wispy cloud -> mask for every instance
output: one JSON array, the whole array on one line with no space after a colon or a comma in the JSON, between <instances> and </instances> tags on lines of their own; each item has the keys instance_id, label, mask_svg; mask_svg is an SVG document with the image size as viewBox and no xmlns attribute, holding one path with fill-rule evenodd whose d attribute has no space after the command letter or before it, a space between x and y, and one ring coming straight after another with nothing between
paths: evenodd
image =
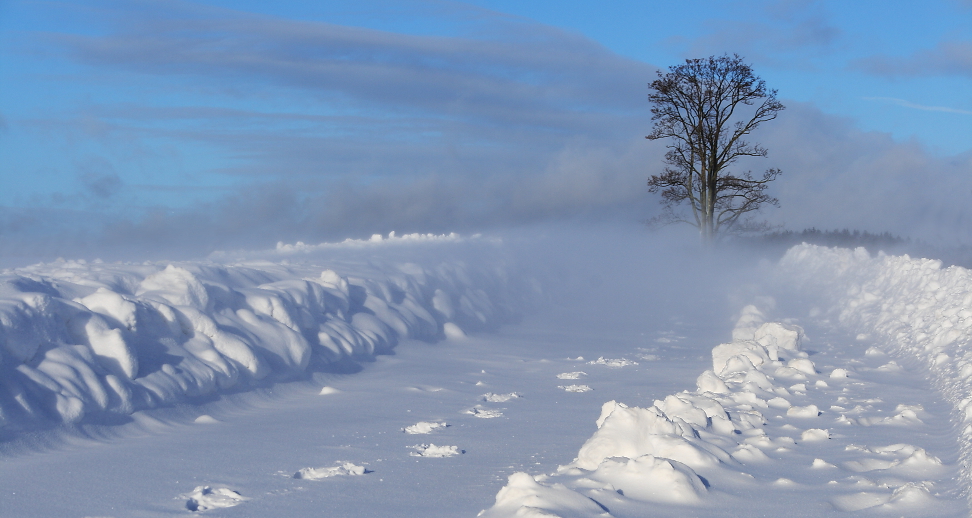
<instances>
[{"instance_id":1,"label":"wispy cloud","mask_svg":"<svg viewBox=\"0 0 972 518\"><path fill-rule=\"evenodd\" d=\"M734 52L745 56L754 62L769 63L781 68L804 67L811 66L813 60L806 57L831 52L844 34L832 21L823 2L809 1L774 0L754 3L754 9L743 18L703 18L700 22L707 30L704 35L693 40L678 39L669 43L683 48L682 52L688 57ZM802 59L791 59L799 55ZM738 16L738 11L731 14Z\"/></svg>"},{"instance_id":2,"label":"wispy cloud","mask_svg":"<svg viewBox=\"0 0 972 518\"><path fill-rule=\"evenodd\" d=\"M880 102L892 104L903 107L927 111L941 112L968 115L972 115L972 110L967 110L947 107L923 105L915 103L902 99L887 97L862 97L863 100Z\"/></svg>"},{"instance_id":3,"label":"wispy cloud","mask_svg":"<svg viewBox=\"0 0 972 518\"><path fill-rule=\"evenodd\" d=\"M310 242L389 232L470 232L554 220L621 218L632 221L649 217L657 206L644 184L648 176L660 171L665 147L644 139L651 126L646 83L654 78L654 66L625 58L578 34L450 3L449 16L460 16L464 27L447 36L414 35L317 22L298 21L177 2L115 3L119 10L106 28L81 34L47 35L87 83L110 84L123 100L101 97L60 114L44 113L30 123L61 139L82 141L111 160L84 162L72 179L91 203L25 210L0 210L0 258L78 254L108 257L157 255L203 254L216 248L269 245L281 240ZM754 139L770 148L770 158L751 167L782 167L784 174L770 189L783 206L769 217L795 227L852 227L914 235L940 227L945 232L968 232L969 164L935 158L912 143L896 143L887 135L861 132L848 122L787 100L788 110ZM832 46L841 37L822 13L790 0L763 17L784 21L721 35L755 51L778 45L795 52ZM127 156L149 156L155 177L131 176ZM137 206L122 218L90 207L110 203L114 207ZM207 174L221 179L210 183L191 181ZM186 200L182 204L156 202L166 196Z\"/></svg>"},{"instance_id":4,"label":"wispy cloud","mask_svg":"<svg viewBox=\"0 0 972 518\"><path fill-rule=\"evenodd\" d=\"M873 56L851 62L851 67L874 75L893 77L910 76L963 76L972 77L972 41L964 40L954 40L939 42L934 48L919 51L909 56L894 57L890 56Z\"/></svg>"}]
</instances>

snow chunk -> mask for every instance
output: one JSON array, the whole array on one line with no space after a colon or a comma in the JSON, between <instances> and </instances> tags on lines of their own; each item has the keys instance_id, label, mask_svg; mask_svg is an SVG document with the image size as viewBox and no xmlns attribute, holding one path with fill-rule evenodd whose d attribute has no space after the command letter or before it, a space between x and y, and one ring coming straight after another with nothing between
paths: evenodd
<instances>
[{"instance_id":1,"label":"snow chunk","mask_svg":"<svg viewBox=\"0 0 972 518\"><path fill-rule=\"evenodd\" d=\"M765 320L765 316L763 312L754 305L748 305L742 309L741 314L732 332L732 336L733 340L753 340L756 330Z\"/></svg>"},{"instance_id":2,"label":"snow chunk","mask_svg":"<svg viewBox=\"0 0 972 518\"><path fill-rule=\"evenodd\" d=\"M800 358L791 360L787 363L787 367L791 368L800 372L804 374L811 375L815 375L816 371L815 366L811 360L803 358Z\"/></svg>"},{"instance_id":3,"label":"snow chunk","mask_svg":"<svg viewBox=\"0 0 972 518\"><path fill-rule=\"evenodd\" d=\"M811 428L801 433L801 440L809 442L826 440L830 439L830 435L829 430L825 429Z\"/></svg>"},{"instance_id":4,"label":"snow chunk","mask_svg":"<svg viewBox=\"0 0 972 518\"><path fill-rule=\"evenodd\" d=\"M712 350L713 370L717 375L722 376L736 372L751 370L770 361L771 359L765 347L756 342L748 340L738 340L733 342L718 345Z\"/></svg>"},{"instance_id":5,"label":"snow chunk","mask_svg":"<svg viewBox=\"0 0 972 518\"><path fill-rule=\"evenodd\" d=\"M762 325L755 331L754 338L757 342L769 349L775 349L778 351L785 351L793 353L801 351L802 343L804 339L804 330L798 326L785 324L777 322L770 322Z\"/></svg>"},{"instance_id":6,"label":"snow chunk","mask_svg":"<svg viewBox=\"0 0 972 518\"><path fill-rule=\"evenodd\" d=\"M586 385L578 384L571 384L573 385L559 386L557 387L568 392L572 392L579 393L588 392L594 390L590 386Z\"/></svg>"},{"instance_id":7,"label":"snow chunk","mask_svg":"<svg viewBox=\"0 0 972 518\"><path fill-rule=\"evenodd\" d=\"M724 394L729 392L729 389L725 382L720 378L711 370L706 370L697 378L697 386L700 392L709 392L717 394Z\"/></svg>"},{"instance_id":8,"label":"snow chunk","mask_svg":"<svg viewBox=\"0 0 972 518\"><path fill-rule=\"evenodd\" d=\"M496 418L504 416L501 411L483 408L478 405L464 412L467 414L472 415L478 418Z\"/></svg>"},{"instance_id":9,"label":"snow chunk","mask_svg":"<svg viewBox=\"0 0 972 518\"><path fill-rule=\"evenodd\" d=\"M597 420L598 430L582 446L574 463L579 468L593 470L605 459L611 457L637 458L643 455L651 455L672 459L693 467L705 467L719 464L719 458L686 438L695 435L693 430L671 420L657 407L646 408L630 407L614 401L603 404L601 417ZM728 459L729 455L723 451L722 455Z\"/></svg>"},{"instance_id":10,"label":"snow chunk","mask_svg":"<svg viewBox=\"0 0 972 518\"><path fill-rule=\"evenodd\" d=\"M588 362L588 364L593 365L603 365L614 368L617 368L634 365L639 365L637 362L631 361L624 358L612 359L607 359L602 356L595 360Z\"/></svg>"},{"instance_id":11,"label":"snow chunk","mask_svg":"<svg viewBox=\"0 0 972 518\"><path fill-rule=\"evenodd\" d=\"M305 468L301 469L294 474L293 479L317 480L338 476L357 476L364 475L368 471L362 466L356 465L350 462L344 462L337 466L320 468Z\"/></svg>"},{"instance_id":12,"label":"snow chunk","mask_svg":"<svg viewBox=\"0 0 972 518\"><path fill-rule=\"evenodd\" d=\"M186 504L187 509L194 512L199 512L213 509L234 507L249 499L244 497L234 490L224 487L198 486L191 493L181 496L187 499Z\"/></svg>"},{"instance_id":13,"label":"snow chunk","mask_svg":"<svg viewBox=\"0 0 972 518\"><path fill-rule=\"evenodd\" d=\"M509 401L513 399L521 398L522 396L515 392L511 392L513 393L501 394L487 393L481 396L482 400L488 402L496 403L500 403Z\"/></svg>"},{"instance_id":14,"label":"snow chunk","mask_svg":"<svg viewBox=\"0 0 972 518\"><path fill-rule=\"evenodd\" d=\"M406 427L402 430L408 434L428 434L435 430L450 426L444 422L420 422Z\"/></svg>"},{"instance_id":15,"label":"snow chunk","mask_svg":"<svg viewBox=\"0 0 972 518\"><path fill-rule=\"evenodd\" d=\"M849 377L849 370L842 368L836 368L830 373L830 378L835 379L843 379Z\"/></svg>"},{"instance_id":16,"label":"snow chunk","mask_svg":"<svg viewBox=\"0 0 972 518\"><path fill-rule=\"evenodd\" d=\"M805 418L818 417L821 413L816 405L811 404L806 406L792 406L787 411L787 415L792 417Z\"/></svg>"},{"instance_id":17,"label":"snow chunk","mask_svg":"<svg viewBox=\"0 0 972 518\"><path fill-rule=\"evenodd\" d=\"M457 446L439 446L432 444L420 444L409 447L417 451L409 453L412 456L421 457L442 458L455 456L465 452L459 450Z\"/></svg>"},{"instance_id":18,"label":"snow chunk","mask_svg":"<svg viewBox=\"0 0 972 518\"><path fill-rule=\"evenodd\" d=\"M586 372L577 371L573 372L561 373L557 375L557 379L568 380L574 380L579 379L582 377L587 376Z\"/></svg>"}]
</instances>

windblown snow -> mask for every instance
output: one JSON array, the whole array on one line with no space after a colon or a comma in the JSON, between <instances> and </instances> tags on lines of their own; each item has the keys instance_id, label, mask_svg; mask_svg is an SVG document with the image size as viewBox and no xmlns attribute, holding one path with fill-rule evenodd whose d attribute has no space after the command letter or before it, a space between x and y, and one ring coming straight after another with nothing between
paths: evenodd
<instances>
[{"instance_id":1,"label":"windblown snow","mask_svg":"<svg viewBox=\"0 0 972 518\"><path fill-rule=\"evenodd\" d=\"M963 423L972 423L972 292L972 273L958 266L942 270L938 261L885 256L871 257L864 249L846 250L803 245L789 250L776 271L782 281L830 306L827 312L861 340L876 337L882 348L869 347L864 358L887 362L870 368L857 358L855 367L817 364L803 349L804 329L784 322L765 322L764 311L753 305L745 307L733 332L733 341L712 348L712 368L699 375L696 390L671 395L644 409L615 401L606 402L596 423L598 430L581 447L575 459L549 474L514 473L496 496L494 505L479 514L484 517L543 516L640 516L649 505L655 516L679 516L691 509L706 509L705 515L733 514L732 498L760 493L764 502L794 491L801 492L801 508L786 510L788 516L819 515L826 510L848 512L869 509L909 516L967 515L967 507L948 501L969 492L972 424L964 424L961 435L964 484L950 489L955 465L949 468L919 445L929 432L947 433L948 426L929 427L928 416L921 404L898 403L887 414L874 407L883 401L880 378L862 379L863 371L884 376L905 370L894 360L886 361L884 349L906 361L918 361L931 375L932 383L944 394ZM893 427L894 436L918 443L856 444L853 436L869 437L872 427ZM834 362L833 356L816 351L822 361ZM590 364L618 364L602 358ZM810 313L820 318L820 307Z\"/></svg>"},{"instance_id":2,"label":"windblown snow","mask_svg":"<svg viewBox=\"0 0 972 518\"><path fill-rule=\"evenodd\" d=\"M358 443L328 445L330 457L311 457L276 473L295 487L256 495L232 480L191 482L168 494L181 510L231 512L307 488L352 487L380 493L385 475L403 469L422 470L423 504L437 506L434 491L453 492L450 468L489 457L472 438L503 429L517 442L516 420L559 404L588 409L590 426L554 469L538 471L525 462L500 474L478 508L482 517L807 516L863 512L897 516L968 516L972 470L972 272L958 267L943 269L938 261L804 245L792 248L757 288L750 289L722 343L703 343L708 367L694 363L682 391L644 398L634 384L629 399L605 389L611 380L660 375L685 339L679 330L661 329L622 350L599 350L596 336L577 339L593 343L580 357L536 360L499 356L477 363L459 357L447 382L411 381L375 397L430 401L423 412L402 409L408 421L390 421L353 402L362 395L331 379L314 387L310 397L337 405L362 423L361 441L398 441L379 458ZM476 335L522 318L540 300L538 283L509 261L500 241L447 235L392 235L323 245L281 244L266 252L222 252L204 261L128 263L61 261L4 271L0 277L0 428L7 438L60 427L100 423L158 408L308 378L315 372L391 354L406 339L438 343L442 351L476 344ZM226 423L200 411L192 426L214 430ZM536 375L531 384L492 373L515 365L518 375ZM326 437L328 427L316 425L310 433ZM520 451L541 451L543 445L518 445Z\"/></svg>"}]
</instances>

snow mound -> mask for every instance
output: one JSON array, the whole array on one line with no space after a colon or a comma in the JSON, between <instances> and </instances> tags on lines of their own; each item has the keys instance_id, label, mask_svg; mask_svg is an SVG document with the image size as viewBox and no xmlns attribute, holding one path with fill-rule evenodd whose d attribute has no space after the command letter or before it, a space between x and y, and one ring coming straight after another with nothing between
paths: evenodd
<instances>
[{"instance_id":1,"label":"snow mound","mask_svg":"<svg viewBox=\"0 0 972 518\"><path fill-rule=\"evenodd\" d=\"M590 386L581 384L571 384L573 385L559 386L557 387L568 392L580 393L592 391L593 390Z\"/></svg>"},{"instance_id":2,"label":"snow mound","mask_svg":"<svg viewBox=\"0 0 972 518\"><path fill-rule=\"evenodd\" d=\"M301 469L292 476L296 479L317 480L338 476L357 476L364 475L368 471L362 466L356 465L350 462L344 462L338 466L319 468L305 468Z\"/></svg>"},{"instance_id":3,"label":"snow mound","mask_svg":"<svg viewBox=\"0 0 972 518\"><path fill-rule=\"evenodd\" d=\"M511 400L521 398L522 396L515 392L511 392L513 393L501 394L487 393L481 396L482 400L487 402L498 403L506 402Z\"/></svg>"},{"instance_id":4,"label":"snow mound","mask_svg":"<svg viewBox=\"0 0 972 518\"><path fill-rule=\"evenodd\" d=\"M878 341L882 351L868 349L870 354L887 352L895 355L915 359L927 369L933 384L954 407L958 417L963 423L960 439L966 487L972 487L972 395L972 308L972 271L958 266L943 268L940 261L902 256L872 255L862 248L851 250L804 244L791 248L781 260L778 269L787 282L833 307L832 314L848 329ZM922 422L916 409L899 408L895 416L878 420L857 420L858 424L908 425ZM900 498L908 501L926 499L927 489L915 487L903 492ZM858 500L849 501L838 506L844 508L874 507L863 496ZM834 369L831 379L847 378L850 372L844 369ZM884 371L895 371L900 366L888 363Z\"/></svg>"},{"instance_id":5,"label":"snow mound","mask_svg":"<svg viewBox=\"0 0 972 518\"><path fill-rule=\"evenodd\" d=\"M474 416L478 418L495 418L502 417L503 413L497 410L487 409L477 405L477 406L465 411L466 414Z\"/></svg>"},{"instance_id":6,"label":"snow mound","mask_svg":"<svg viewBox=\"0 0 972 518\"><path fill-rule=\"evenodd\" d=\"M244 497L234 490L224 487L198 486L190 493L181 497L186 499L186 507L189 511L198 512L214 509L234 507L249 499Z\"/></svg>"},{"instance_id":7,"label":"snow mound","mask_svg":"<svg viewBox=\"0 0 972 518\"><path fill-rule=\"evenodd\" d=\"M457 446L438 446L434 444L418 444L420 445L409 446L416 451L410 453L411 456L421 457L442 458L456 456L465 452L460 450L459 450Z\"/></svg>"},{"instance_id":8,"label":"snow mound","mask_svg":"<svg viewBox=\"0 0 972 518\"><path fill-rule=\"evenodd\" d=\"M443 422L420 422L406 427L402 430L408 434L428 434L438 429L448 427L449 425Z\"/></svg>"},{"instance_id":9,"label":"snow mound","mask_svg":"<svg viewBox=\"0 0 972 518\"><path fill-rule=\"evenodd\" d=\"M112 264L63 261L4 271L0 276L0 390L0 427L11 433L64 423L117 421L109 416L169 405L192 398L304 377L308 371L322 366L390 353L402 339L433 341L494 327L516 314L515 305L531 297L535 286L517 282L486 242L478 242L474 261L467 258L471 242L457 236L391 236L386 239L314 247L281 245L276 251L231 257L235 262L206 261L173 263ZM353 252L346 261L315 256L315 252L346 249ZM384 259L380 243L396 245L394 259ZM415 261L401 261L406 249L414 252ZM435 255L418 253L434 243ZM371 250L367 261L360 261L361 250ZM450 250L463 259L450 259Z\"/></svg>"},{"instance_id":10,"label":"snow mound","mask_svg":"<svg viewBox=\"0 0 972 518\"><path fill-rule=\"evenodd\" d=\"M624 358L612 359L607 359L602 357L597 358L599 359L588 362L589 365L603 365L614 368L617 368L634 365L638 365L638 363Z\"/></svg>"},{"instance_id":11,"label":"snow mound","mask_svg":"<svg viewBox=\"0 0 972 518\"><path fill-rule=\"evenodd\" d=\"M577 371L575 372L569 372L558 374L557 377L558 379L569 380L575 380L587 376L586 372Z\"/></svg>"},{"instance_id":12,"label":"snow mound","mask_svg":"<svg viewBox=\"0 0 972 518\"><path fill-rule=\"evenodd\" d=\"M559 517L563 518L586 517L610 517L609 513L592 499L571 490L561 484L539 484L532 475L520 471L509 476L507 484L498 492L494 506L477 514L483 518L526 517Z\"/></svg>"}]
</instances>

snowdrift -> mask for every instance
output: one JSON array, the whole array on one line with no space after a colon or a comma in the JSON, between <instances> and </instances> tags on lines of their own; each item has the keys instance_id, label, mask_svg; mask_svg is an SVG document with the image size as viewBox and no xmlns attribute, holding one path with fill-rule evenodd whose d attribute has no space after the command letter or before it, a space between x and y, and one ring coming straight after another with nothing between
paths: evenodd
<instances>
[{"instance_id":1,"label":"snowdrift","mask_svg":"<svg viewBox=\"0 0 972 518\"><path fill-rule=\"evenodd\" d=\"M758 408L767 406L766 400L791 395L782 383L808 379L806 374L817 375L815 367L800 347L803 336L802 328L779 323L761 323L761 311L750 305L735 329L733 342L719 345L712 350L713 369L705 371L697 380L697 390L670 395L647 408L632 407L616 401L605 402L596 423L598 429L582 446L573 462L560 467L556 474L535 476L521 472L511 475L507 485L497 494L494 506L479 515L486 518L521 516L608 517L614 505L665 504L678 506L703 504L709 485L706 479L726 470L739 470L743 463L768 459L754 444L762 442L774 444L763 429L766 419Z\"/></svg>"},{"instance_id":2,"label":"snowdrift","mask_svg":"<svg viewBox=\"0 0 972 518\"><path fill-rule=\"evenodd\" d=\"M806 293L817 296L843 325L883 342L886 349L902 357L915 359L927 369L932 383L954 406L956 417L963 425L960 438L967 496L972 497L968 490L972 485L972 346L972 271L955 265L942 270L942 261L878 254L872 257L863 247L852 250L804 244L790 249L780 262L779 273Z\"/></svg>"},{"instance_id":3,"label":"snowdrift","mask_svg":"<svg viewBox=\"0 0 972 518\"><path fill-rule=\"evenodd\" d=\"M928 436L922 405L898 404L891 415L871 403L892 404L865 392L880 387L874 380L885 377L884 397L894 397L894 373L903 370L893 361L873 368L855 359L858 370L871 372L870 381L859 379L850 364L834 365L834 355L809 356L803 351L804 331L799 326L766 320L759 307L747 306L733 331L733 341L712 348L712 368L699 375L697 389L670 395L643 409L611 400L603 405L596 431L581 447L575 459L551 474L513 473L496 496L494 505L479 514L484 518L526 516L597 517L639 515L646 504L660 516L679 516L691 509L707 508L714 515L738 505L737 495L751 494L769 500L774 492L799 491L807 507L793 514L805 515L873 509L879 512L936 516L935 506L946 505L937 492L950 478L942 460L911 444L864 446L850 439L882 440L863 430L875 427L895 430L889 437L917 439ZM864 250L831 249L807 245L792 248L776 267L780 281L800 295L810 295L832 312L848 330L882 338L887 350L901 358L917 358L932 374L934 384L952 403L966 425L962 433L964 488L967 494L972 476L972 349L972 272L955 266L942 271L939 261L880 255L872 257ZM886 354L871 348L872 363Z\"/></svg>"},{"instance_id":4,"label":"snowdrift","mask_svg":"<svg viewBox=\"0 0 972 518\"><path fill-rule=\"evenodd\" d=\"M523 292L512 284L494 245L484 240L451 236L412 235L399 237L392 234L387 238L319 245L278 245L277 250L257 253L222 253L200 262L112 264L63 261L4 271L0 277L0 426L9 432L60 423L98 422L99 416L124 415L197 397L305 376L315 368L391 352L401 339L437 340L495 326L519 312L513 292Z\"/></svg>"}]
</instances>

